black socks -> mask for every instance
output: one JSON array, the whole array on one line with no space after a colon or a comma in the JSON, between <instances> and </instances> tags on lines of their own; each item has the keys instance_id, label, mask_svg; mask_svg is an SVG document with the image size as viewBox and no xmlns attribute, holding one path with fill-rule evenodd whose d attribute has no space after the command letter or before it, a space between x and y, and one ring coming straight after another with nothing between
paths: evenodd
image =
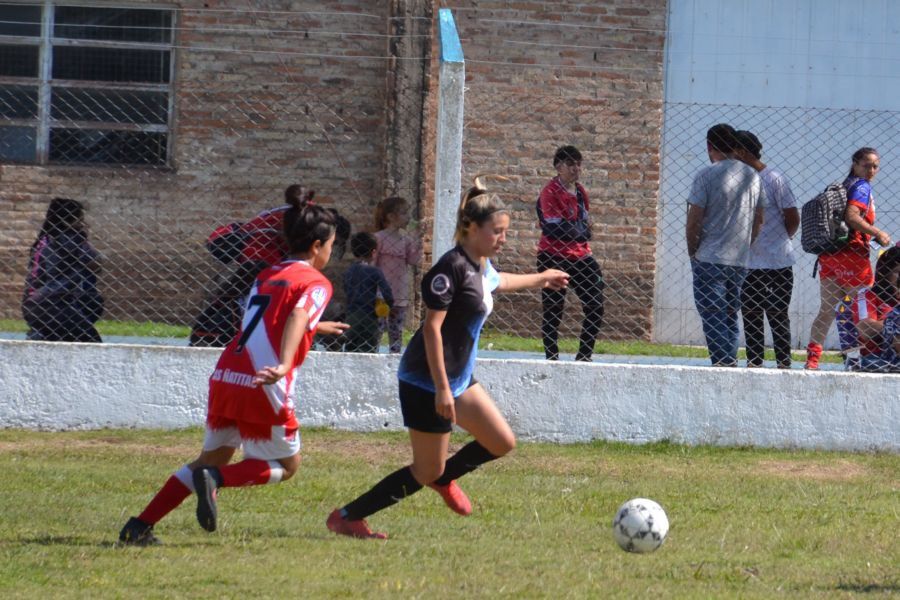
<instances>
[{"instance_id":1,"label":"black socks","mask_svg":"<svg viewBox=\"0 0 900 600\"><path fill-rule=\"evenodd\" d=\"M372 514L391 506L406 497L413 494L421 489L422 485L416 481L412 474L411 469L407 466L392 473L380 481L367 492L345 506L342 511L342 515L349 520L356 520L363 519Z\"/></svg>"},{"instance_id":2,"label":"black socks","mask_svg":"<svg viewBox=\"0 0 900 600\"><path fill-rule=\"evenodd\" d=\"M434 482L437 485L444 486L470 472L476 469L484 463L500 458L492 454L476 441L473 441L463 447L446 461L444 472L441 477Z\"/></svg>"},{"instance_id":3,"label":"black socks","mask_svg":"<svg viewBox=\"0 0 900 600\"><path fill-rule=\"evenodd\" d=\"M349 520L360 520L388 507L419 491L423 487L413 476L408 465L388 475L369 490L342 508L342 515ZM476 441L471 441L446 461L444 474L433 483L437 485L447 485L452 481L476 469L483 464L498 458L489 452Z\"/></svg>"}]
</instances>

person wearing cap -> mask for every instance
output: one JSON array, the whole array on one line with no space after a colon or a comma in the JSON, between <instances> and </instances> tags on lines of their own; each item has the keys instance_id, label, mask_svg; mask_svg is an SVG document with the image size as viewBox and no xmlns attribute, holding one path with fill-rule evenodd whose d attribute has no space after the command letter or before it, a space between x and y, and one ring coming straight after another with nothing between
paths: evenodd
<instances>
[{"instance_id":1,"label":"person wearing cap","mask_svg":"<svg viewBox=\"0 0 900 600\"><path fill-rule=\"evenodd\" d=\"M762 367L764 358L764 320L768 320L772 335L777 368L791 368L791 351L790 322L788 310L791 299L794 280L792 267L794 260L792 238L799 228L800 216L796 199L784 174L760 161L763 145L751 131L737 131L736 136L738 144L735 153L740 160L757 171L762 181L767 203L764 212L764 221L757 238L751 247L747 275L742 287L741 304L748 367Z\"/></svg>"},{"instance_id":2,"label":"person wearing cap","mask_svg":"<svg viewBox=\"0 0 900 600\"><path fill-rule=\"evenodd\" d=\"M740 293L750 255L750 248L762 227L765 198L762 182L756 170L737 159L735 151L737 144L735 129L728 124L718 124L708 129L706 137L707 153L712 164L704 168L694 177L689 198L685 232L687 249L691 261L694 301L701 319L704 334L713 366L737 366L737 353L739 330Z\"/></svg>"}]
</instances>

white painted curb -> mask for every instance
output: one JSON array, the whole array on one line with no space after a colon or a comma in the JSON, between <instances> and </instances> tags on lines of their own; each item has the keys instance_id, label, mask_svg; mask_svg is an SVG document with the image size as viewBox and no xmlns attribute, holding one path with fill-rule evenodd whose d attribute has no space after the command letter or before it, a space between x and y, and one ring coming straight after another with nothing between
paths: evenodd
<instances>
[{"instance_id":1,"label":"white painted curb","mask_svg":"<svg viewBox=\"0 0 900 600\"><path fill-rule=\"evenodd\" d=\"M491 394L517 434L522 439L578 443L598 439L639 443L666 440L680 443L791 448L900 451L900 377L893 375L611 364L480 359L475 375ZM208 379L220 350L176 347L0 341L0 427L51 430L114 428L177 428L203 425ZM397 356L313 352L300 372L299 417L303 425L364 431L403 429L396 393Z\"/></svg>"}]
</instances>

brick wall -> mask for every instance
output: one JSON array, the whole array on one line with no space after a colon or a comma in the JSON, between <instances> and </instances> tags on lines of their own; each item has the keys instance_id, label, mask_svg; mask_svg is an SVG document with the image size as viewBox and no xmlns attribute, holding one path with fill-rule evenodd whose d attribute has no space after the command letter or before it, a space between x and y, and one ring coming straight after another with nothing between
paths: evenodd
<instances>
[{"instance_id":1,"label":"brick wall","mask_svg":"<svg viewBox=\"0 0 900 600\"><path fill-rule=\"evenodd\" d=\"M494 172L510 177L510 184L497 184L514 208L509 245L498 261L504 269L534 269L538 235L534 205L542 186L556 174L551 162L554 150L561 145L574 144L584 153L582 181L591 197L594 226L593 253L602 266L606 282L606 316L601 338L649 338L652 325L660 139L663 97L662 80L666 14L666 0L520 1L453 0L442 3L454 11L466 58L464 185L478 172ZM537 293L500 297L490 322L533 335L539 330L540 308ZM562 330L572 333L580 327L580 309L571 292Z\"/></svg>"},{"instance_id":2,"label":"brick wall","mask_svg":"<svg viewBox=\"0 0 900 600\"><path fill-rule=\"evenodd\" d=\"M49 198L59 194L85 201L93 240L106 259L100 285L107 300L107 317L190 323L217 268L201 245L212 228L229 220L248 219L261 210L280 204L284 187L298 181L312 187L323 204L340 206L357 227L370 224L372 206L383 195L386 79L389 62L383 58L387 53L385 3L365 0L269 2L265 8L292 13L246 13L247 3L236 0L215 2L182 1L178 18L174 149L171 169L51 167L0 165L0 314L17 318L28 250L40 225ZM371 32L372 36L323 34L329 32Z\"/></svg>"},{"instance_id":3,"label":"brick wall","mask_svg":"<svg viewBox=\"0 0 900 600\"><path fill-rule=\"evenodd\" d=\"M27 255L50 197L64 195L86 201L92 239L106 259L101 285L108 302L108 318L190 323L219 268L201 245L213 227L279 204L285 185L300 181L315 189L320 202L339 207L358 229L371 227L374 204L385 195L398 193L411 198L427 230L432 213L436 65L432 18L439 3L423 0L274 1L264 6L279 13L247 13L244 1L181 1L178 24L173 160L171 169L0 166L0 317L17 318ZM554 173L550 160L555 147L570 142L585 152L584 182L592 197L596 232L592 246L608 280L607 322L602 337L647 337L651 326L665 10L665 1L614 0L539 2L483 2L452 2L467 59L466 134L464 149L464 182L482 170L508 175L513 181L502 191L513 202L513 230L508 248L499 261L501 268L532 270L537 239L533 203L540 189ZM533 335L540 310L534 293L499 300L492 325ZM578 313L569 309L565 329L577 327ZM328 269L335 279L348 262L346 258ZM366 31L371 35L338 35Z\"/></svg>"}]
</instances>

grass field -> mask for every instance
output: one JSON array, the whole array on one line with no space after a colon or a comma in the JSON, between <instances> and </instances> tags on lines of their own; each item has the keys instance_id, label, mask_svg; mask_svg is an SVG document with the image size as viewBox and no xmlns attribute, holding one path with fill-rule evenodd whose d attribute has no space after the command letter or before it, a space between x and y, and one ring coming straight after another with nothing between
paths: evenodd
<instances>
[{"instance_id":1,"label":"grass field","mask_svg":"<svg viewBox=\"0 0 900 600\"><path fill-rule=\"evenodd\" d=\"M0 597L97 597L494 598L804 598L887 597L900 593L900 456L684 447L666 444L635 446L600 443L568 446L522 443L512 455L464 478L463 485L473 499L475 512L468 519L452 514L429 489L369 519L373 528L390 533L387 542L338 538L324 528L326 514L408 460L404 434L360 434L318 430L304 430L304 463L297 477L284 485L224 490L220 495L220 531L208 535L194 522L192 498L156 527L164 547L119 549L114 542L127 516L137 514L167 476L198 449L202 431L108 431L55 433L0 430ZM608 526L619 503L634 495L657 499L667 510L672 527L666 544L653 555L629 555L615 547Z\"/></svg>"}]
</instances>

